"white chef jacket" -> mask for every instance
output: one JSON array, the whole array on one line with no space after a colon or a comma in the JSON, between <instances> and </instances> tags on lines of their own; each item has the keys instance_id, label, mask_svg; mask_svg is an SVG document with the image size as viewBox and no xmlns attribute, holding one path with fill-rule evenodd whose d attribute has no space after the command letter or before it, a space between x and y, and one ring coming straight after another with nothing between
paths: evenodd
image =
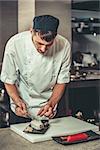
<instances>
[{"instance_id":1,"label":"white chef jacket","mask_svg":"<svg viewBox=\"0 0 100 150\"><path fill-rule=\"evenodd\" d=\"M48 101L52 93L53 88L56 83L68 83L70 79L70 73L69 73L71 61L70 56L71 51L70 49L70 45L67 39L66 39L60 35L57 35L55 39L53 44L44 55L39 53L36 49L32 41L32 36L30 31L24 31L26 32L19 33L10 38L6 45L1 75L1 80L5 83L12 84L16 84L17 87L21 97L28 106L32 106L39 105L43 103ZM14 110L15 106L12 100L11 101L11 107L14 112Z\"/></svg>"}]
</instances>

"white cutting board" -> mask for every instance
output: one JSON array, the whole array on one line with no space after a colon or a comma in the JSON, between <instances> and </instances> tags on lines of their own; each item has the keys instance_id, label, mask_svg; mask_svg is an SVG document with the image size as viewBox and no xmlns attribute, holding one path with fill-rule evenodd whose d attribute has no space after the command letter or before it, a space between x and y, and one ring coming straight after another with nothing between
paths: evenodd
<instances>
[{"instance_id":1,"label":"white cutting board","mask_svg":"<svg viewBox=\"0 0 100 150\"><path fill-rule=\"evenodd\" d=\"M42 135L38 134L32 134L23 132L23 130L27 127L29 123L24 123L11 125L10 129L12 130L24 138L28 140L33 143L38 142L49 140L53 139L51 138L55 136L70 135L75 134L86 131L91 130L96 131L100 130L98 128L98 126L91 124L81 120L75 118L70 116L71 117L65 117L53 119L50 120L50 127L45 134Z\"/></svg>"}]
</instances>

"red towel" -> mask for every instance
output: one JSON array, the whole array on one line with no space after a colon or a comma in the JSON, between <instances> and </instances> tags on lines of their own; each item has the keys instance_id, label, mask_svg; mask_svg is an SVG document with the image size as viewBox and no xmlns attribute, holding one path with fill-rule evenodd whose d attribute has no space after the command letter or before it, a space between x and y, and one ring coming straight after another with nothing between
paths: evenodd
<instances>
[{"instance_id":1,"label":"red towel","mask_svg":"<svg viewBox=\"0 0 100 150\"><path fill-rule=\"evenodd\" d=\"M61 138L61 139L68 142L72 142L82 140L84 140L88 138L88 135L85 133L81 133L77 134L71 135L64 137L66 136L62 137Z\"/></svg>"}]
</instances>

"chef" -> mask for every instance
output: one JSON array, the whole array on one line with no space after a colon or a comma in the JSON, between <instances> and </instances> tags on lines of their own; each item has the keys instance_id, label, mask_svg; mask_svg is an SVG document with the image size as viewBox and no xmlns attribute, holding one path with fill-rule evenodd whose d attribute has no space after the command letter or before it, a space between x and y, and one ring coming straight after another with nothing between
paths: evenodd
<instances>
[{"instance_id":1,"label":"chef","mask_svg":"<svg viewBox=\"0 0 100 150\"><path fill-rule=\"evenodd\" d=\"M26 31L17 34L10 38L7 43L5 49L4 57L3 62L1 74L1 79L4 83L6 89L10 99L11 108L14 114L18 119L22 118L25 120L28 116L35 117L40 117L39 118L45 117L52 118L55 114L57 106L64 92L66 84L70 81L70 74L71 54L70 45L67 39L61 35L57 34L57 30L59 25L59 19L53 16L49 15L44 15L40 16L36 16L33 20L33 27L30 31Z\"/></svg>"}]
</instances>

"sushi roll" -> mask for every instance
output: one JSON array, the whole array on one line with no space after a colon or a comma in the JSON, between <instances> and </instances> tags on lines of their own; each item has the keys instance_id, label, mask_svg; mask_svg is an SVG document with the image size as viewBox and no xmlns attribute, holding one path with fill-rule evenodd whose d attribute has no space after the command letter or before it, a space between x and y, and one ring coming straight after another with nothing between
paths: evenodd
<instances>
[{"instance_id":1,"label":"sushi roll","mask_svg":"<svg viewBox=\"0 0 100 150\"><path fill-rule=\"evenodd\" d=\"M38 120L34 119L35 120L32 120L30 124L31 124L31 127L37 130L41 130L44 129L44 124L40 121L42 120Z\"/></svg>"}]
</instances>

